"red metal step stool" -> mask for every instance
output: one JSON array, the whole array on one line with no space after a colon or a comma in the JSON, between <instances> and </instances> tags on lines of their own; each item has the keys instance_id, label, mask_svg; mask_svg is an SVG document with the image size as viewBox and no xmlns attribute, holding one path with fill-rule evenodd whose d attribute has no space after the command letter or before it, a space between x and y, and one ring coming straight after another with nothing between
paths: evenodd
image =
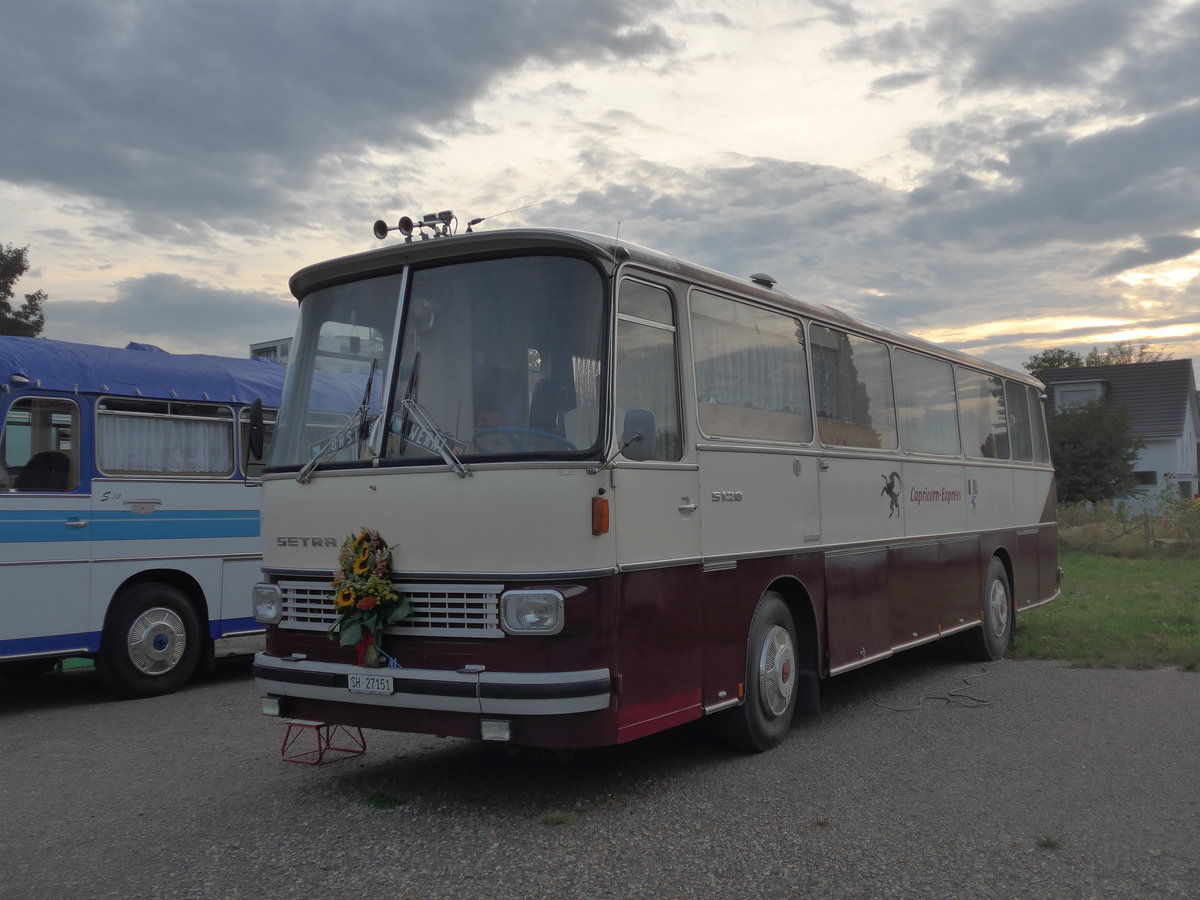
<instances>
[{"instance_id":1,"label":"red metal step stool","mask_svg":"<svg viewBox=\"0 0 1200 900\"><path fill-rule=\"evenodd\" d=\"M281 757L283 761L295 762L308 765L319 765L324 762L364 755L366 748L365 738L360 728L306 720L286 720L287 728L281 747Z\"/></svg>"}]
</instances>

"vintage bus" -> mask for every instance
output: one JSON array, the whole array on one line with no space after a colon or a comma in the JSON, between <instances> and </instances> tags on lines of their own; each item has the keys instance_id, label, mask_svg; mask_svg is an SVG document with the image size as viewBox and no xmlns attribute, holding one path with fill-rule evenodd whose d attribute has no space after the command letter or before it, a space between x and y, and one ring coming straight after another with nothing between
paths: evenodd
<instances>
[{"instance_id":1,"label":"vintage bus","mask_svg":"<svg viewBox=\"0 0 1200 900\"><path fill-rule=\"evenodd\" d=\"M380 249L309 266L291 278L300 316L276 436L264 475L264 581L255 588L256 613L269 628L254 669L264 714L559 749L615 744L712 715L734 746L756 752L783 740L793 716L819 712L819 681L927 642L953 638L978 658L998 659L1008 647L1016 614L1046 602L1059 592L1054 480L1037 380L786 295L764 274L739 279L616 239L559 230L521 229L455 234L442 213L422 235ZM346 562L338 548L365 529L393 549L386 573L410 609L377 640L384 668L362 666L362 647L343 646L332 578ZM313 386L330 370L357 370L359 390L345 409L328 408Z\"/></svg>"},{"instance_id":2,"label":"vintage bus","mask_svg":"<svg viewBox=\"0 0 1200 900\"><path fill-rule=\"evenodd\" d=\"M271 430L286 367L273 361L172 354L142 343L121 349L35 338L0 337L0 673L13 676L46 670L63 658L91 656L105 685L120 696L137 697L176 691L201 663L211 661L217 639L263 631L253 616L251 595L261 567L258 472L248 472L249 407L257 400L267 407L258 427Z\"/></svg>"}]
</instances>

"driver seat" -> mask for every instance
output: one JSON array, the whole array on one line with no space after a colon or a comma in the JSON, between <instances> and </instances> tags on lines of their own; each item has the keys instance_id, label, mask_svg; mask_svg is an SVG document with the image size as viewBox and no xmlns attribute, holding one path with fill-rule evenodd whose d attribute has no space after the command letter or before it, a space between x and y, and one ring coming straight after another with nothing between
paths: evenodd
<instances>
[{"instance_id":1,"label":"driver seat","mask_svg":"<svg viewBox=\"0 0 1200 900\"><path fill-rule=\"evenodd\" d=\"M68 490L68 479L70 460L66 454L59 451L42 451L32 456L17 476L13 484L13 489L19 491L60 492Z\"/></svg>"}]
</instances>

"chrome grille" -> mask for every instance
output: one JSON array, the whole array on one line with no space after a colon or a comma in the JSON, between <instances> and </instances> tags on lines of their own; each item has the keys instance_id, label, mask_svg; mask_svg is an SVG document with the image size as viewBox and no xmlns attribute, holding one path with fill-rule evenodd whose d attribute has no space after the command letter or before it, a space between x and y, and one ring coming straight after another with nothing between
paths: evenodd
<instances>
[{"instance_id":1,"label":"chrome grille","mask_svg":"<svg viewBox=\"0 0 1200 900\"><path fill-rule=\"evenodd\" d=\"M499 626L498 598L503 585L406 584L398 583L393 586L408 598L413 611L410 616L387 629L388 633L414 636L492 638L502 637L503 633ZM330 630L337 618L333 602L334 593L329 581L309 581L287 580L278 583L283 595L283 612L281 627L299 630Z\"/></svg>"}]
</instances>

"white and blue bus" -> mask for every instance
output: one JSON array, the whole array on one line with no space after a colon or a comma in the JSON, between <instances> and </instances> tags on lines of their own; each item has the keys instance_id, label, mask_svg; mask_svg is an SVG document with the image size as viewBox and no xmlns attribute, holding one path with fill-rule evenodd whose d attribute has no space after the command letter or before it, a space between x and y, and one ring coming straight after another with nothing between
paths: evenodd
<instances>
[{"instance_id":1,"label":"white and blue bus","mask_svg":"<svg viewBox=\"0 0 1200 900\"><path fill-rule=\"evenodd\" d=\"M177 691L202 663L212 660L216 640L262 631L251 614L251 592L261 565L258 482L247 449L251 441L250 407L258 400L265 409L263 431L271 430L286 368L275 361L172 354L142 343L121 349L34 338L0 337L0 636L0 672L11 675L50 668L57 660L91 656L106 687L125 698Z\"/></svg>"}]
</instances>

